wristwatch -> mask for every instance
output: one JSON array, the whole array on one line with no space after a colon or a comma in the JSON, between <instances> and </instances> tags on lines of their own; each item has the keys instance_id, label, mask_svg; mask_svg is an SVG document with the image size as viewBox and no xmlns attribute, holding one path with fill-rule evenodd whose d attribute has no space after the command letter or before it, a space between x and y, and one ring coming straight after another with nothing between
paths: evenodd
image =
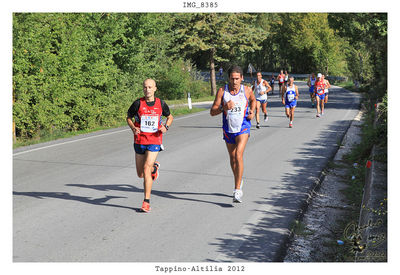
<instances>
[{"instance_id":1,"label":"wristwatch","mask_svg":"<svg viewBox=\"0 0 400 275\"><path fill-rule=\"evenodd\" d=\"M169 126L166 124L164 126L168 132L169 129Z\"/></svg>"}]
</instances>

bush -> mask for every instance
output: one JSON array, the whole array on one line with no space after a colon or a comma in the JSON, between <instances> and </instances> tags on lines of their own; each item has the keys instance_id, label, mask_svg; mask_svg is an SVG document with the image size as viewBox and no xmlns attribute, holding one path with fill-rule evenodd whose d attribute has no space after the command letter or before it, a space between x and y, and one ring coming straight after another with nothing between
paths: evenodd
<instances>
[{"instance_id":1,"label":"bush","mask_svg":"<svg viewBox=\"0 0 400 275\"><path fill-rule=\"evenodd\" d=\"M180 61L176 61L171 64L167 64L156 74L157 88L159 92L159 97L169 100L180 99L184 99L187 93L190 81L190 73L186 70L184 62Z\"/></svg>"}]
</instances>

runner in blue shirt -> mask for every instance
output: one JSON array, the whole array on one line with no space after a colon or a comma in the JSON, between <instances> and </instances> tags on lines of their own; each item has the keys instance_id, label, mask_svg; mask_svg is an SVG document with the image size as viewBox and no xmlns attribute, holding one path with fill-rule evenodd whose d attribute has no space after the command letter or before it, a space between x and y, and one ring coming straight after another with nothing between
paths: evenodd
<instances>
[{"instance_id":1,"label":"runner in blue shirt","mask_svg":"<svg viewBox=\"0 0 400 275\"><path fill-rule=\"evenodd\" d=\"M255 97L250 87L245 86L240 83L243 81L243 71L239 66L235 66L228 70L229 83L218 90L213 104L210 111L211 117L222 113L223 125L223 135L230 158L230 162L234 177L234 185L233 202L242 202L243 191L242 190L242 179L244 167L243 155L248 139L250 135L251 121L254 117L254 110L256 106L256 102Z\"/></svg>"},{"instance_id":2,"label":"runner in blue shirt","mask_svg":"<svg viewBox=\"0 0 400 275\"><path fill-rule=\"evenodd\" d=\"M298 88L294 83L294 77L290 77L288 83L288 85L284 88L285 90L283 94L282 95L282 104L285 105L285 111L286 115L289 119L289 128L293 128L293 123L294 113L299 95Z\"/></svg>"}]
</instances>

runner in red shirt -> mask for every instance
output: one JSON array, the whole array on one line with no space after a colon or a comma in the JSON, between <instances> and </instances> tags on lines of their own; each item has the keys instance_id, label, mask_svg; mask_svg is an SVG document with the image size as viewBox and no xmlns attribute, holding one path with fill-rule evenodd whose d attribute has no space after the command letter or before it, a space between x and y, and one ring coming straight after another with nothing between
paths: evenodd
<instances>
[{"instance_id":1,"label":"runner in red shirt","mask_svg":"<svg viewBox=\"0 0 400 275\"><path fill-rule=\"evenodd\" d=\"M314 90L314 95L317 100L317 115L315 116L319 117L324 114L324 107L325 91L326 86L322 78L322 74L320 73L318 73L316 83L315 81Z\"/></svg>"},{"instance_id":2,"label":"runner in red shirt","mask_svg":"<svg viewBox=\"0 0 400 275\"><path fill-rule=\"evenodd\" d=\"M169 107L165 102L154 96L154 94L157 89L154 79L146 79L143 83L143 87L144 97L136 100L131 106L128 111L127 118L127 122L134 135L134 144L136 168L138 177L144 179L144 199L141 210L145 212L150 212L150 198L153 181L158 178L160 164L156 160L158 152L162 150L162 139L163 133L166 133L174 118L170 113ZM167 117L166 122L163 126L161 122L161 116Z\"/></svg>"}]
</instances>

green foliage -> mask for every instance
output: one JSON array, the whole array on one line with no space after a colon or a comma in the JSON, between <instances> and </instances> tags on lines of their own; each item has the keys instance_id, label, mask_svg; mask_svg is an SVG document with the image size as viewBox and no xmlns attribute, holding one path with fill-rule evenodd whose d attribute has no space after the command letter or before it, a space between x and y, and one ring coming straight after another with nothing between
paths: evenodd
<instances>
[{"instance_id":1,"label":"green foliage","mask_svg":"<svg viewBox=\"0 0 400 275\"><path fill-rule=\"evenodd\" d=\"M349 69L353 78L362 79L367 83L376 83L373 92L378 102L386 92L387 54L387 14L266 13L219 13L182 13L178 14L162 13L14 13L13 18L13 115L17 139L38 138L44 133L64 131L74 131L113 125L124 119L126 112L133 100L142 96L142 81L148 77L157 80L158 96L164 99L184 99L190 91L192 98L199 98L209 94L209 86L196 74L197 68L210 68L213 92L216 87L214 72L215 62L227 69L232 62L246 67L249 62L255 64L257 69L272 70L286 68L291 72L305 73L317 70L331 74L346 74Z\"/></svg>"},{"instance_id":2,"label":"green foliage","mask_svg":"<svg viewBox=\"0 0 400 275\"><path fill-rule=\"evenodd\" d=\"M263 40L263 30L260 28L255 28L253 23L257 17L253 15L242 13L236 14L232 13L218 14L213 13L197 14L184 14L177 14L174 25L175 33L175 40L180 50L179 52L188 58L193 54L197 52L206 52L210 53L211 50L215 50L213 57L217 62L230 61L238 55L245 52L253 51L260 48L258 44Z\"/></svg>"},{"instance_id":3,"label":"green foliage","mask_svg":"<svg viewBox=\"0 0 400 275\"><path fill-rule=\"evenodd\" d=\"M191 80L190 78L190 74L185 71L185 63L177 61L165 67L157 73L156 77L157 83L157 88L159 92L159 96L166 99L181 99L185 97L188 91L187 88Z\"/></svg>"},{"instance_id":4,"label":"green foliage","mask_svg":"<svg viewBox=\"0 0 400 275\"><path fill-rule=\"evenodd\" d=\"M387 88L387 13L331 13L328 18L331 26L336 30L338 35L342 37L348 41L350 46L347 56L347 61L354 78L364 83L372 83L377 86L376 93L378 98L382 98L386 92Z\"/></svg>"},{"instance_id":5,"label":"green foliage","mask_svg":"<svg viewBox=\"0 0 400 275\"><path fill-rule=\"evenodd\" d=\"M261 26L268 35L262 44L262 49L257 51L249 56L258 69L271 71L286 68L289 72L296 73L304 73L320 71L326 74L337 75L343 74L346 70L346 65L343 61L344 57L343 49L345 45L341 38L336 36L328 21L328 14L324 13L281 13L279 14L262 14L258 16L257 24Z\"/></svg>"},{"instance_id":6,"label":"green foliage","mask_svg":"<svg viewBox=\"0 0 400 275\"><path fill-rule=\"evenodd\" d=\"M216 90L215 67L215 62L235 62L239 60L241 55L248 52L253 52L260 48L259 43L265 39L264 31L254 25L256 19L255 15L243 13L236 14L232 13L217 14L215 13L206 13L188 14L184 13L176 15L173 29L174 31L175 43L178 48L177 52L181 54L184 58L188 58L199 53L206 57L208 61L206 63L210 70L211 78L211 94L215 96Z\"/></svg>"},{"instance_id":7,"label":"green foliage","mask_svg":"<svg viewBox=\"0 0 400 275\"><path fill-rule=\"evenodd\" d=\"M37 138L47 133L84 130L97 127L115 125L126 116L126 112L133 100L142 95L142 81L147 78L158 78L167 98L182 98L186 90L190 89L190 74L186 71L180 71L181 61L176 62L172 57L166 56L171 44L171 39L168 34L173 19L168 15L152 14L75 13L71 14L59 13L14 13L13 18L13 116L16 136L21 139ZM169 75L170 67L173 73Z\"/></svg>"}]
</instances>

